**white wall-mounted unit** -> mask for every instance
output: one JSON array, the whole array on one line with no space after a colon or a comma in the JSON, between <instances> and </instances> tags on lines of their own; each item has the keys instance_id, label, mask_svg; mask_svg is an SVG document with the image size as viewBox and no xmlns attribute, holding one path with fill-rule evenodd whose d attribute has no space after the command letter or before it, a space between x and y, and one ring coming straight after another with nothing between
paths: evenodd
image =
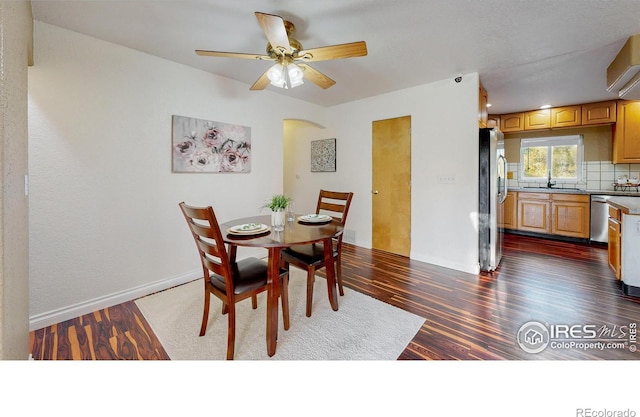
<instances>
[{"instance_id":1,"label":"white wall-mounted unit","mask_svg":"<svg viewBox=\"0 0 640 417\"><path fill-rule=\"evenodd\" d=\"M611 63L607 69L607 90L610 92L618 92L620 98L627 99L640 99L640 34L636 34L628 38L625 44L616 57Z\"/></svg>"}]
</instances>

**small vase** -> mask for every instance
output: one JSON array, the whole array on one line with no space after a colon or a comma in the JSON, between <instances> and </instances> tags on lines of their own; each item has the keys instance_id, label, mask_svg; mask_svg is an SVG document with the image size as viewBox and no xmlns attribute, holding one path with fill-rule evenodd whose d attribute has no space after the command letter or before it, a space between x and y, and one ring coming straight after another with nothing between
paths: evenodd
<instances>
[{"instance_id":1,"label":"small vase","mask_svg":"<svg viewBox=\"0 0 640 417\"><path fill-rule=\"evenodd\" d=\"M277 210L273 210L271 215L272 225L274 231L280 231L284 230L285 218L285 213L283 209L275 209Z\"/></svg>"}]
</instances>

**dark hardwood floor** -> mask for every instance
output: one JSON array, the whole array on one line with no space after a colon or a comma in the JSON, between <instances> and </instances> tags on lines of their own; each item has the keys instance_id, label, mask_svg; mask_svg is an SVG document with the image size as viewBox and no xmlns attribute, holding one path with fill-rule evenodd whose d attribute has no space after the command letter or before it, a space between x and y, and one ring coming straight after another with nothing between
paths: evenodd
<instances>
[{"instance_id":1,"label":"dark hardwood floor","mask_svg":"<svg viewBox=\"0 0 640 417\"><path fill-rule=\"evenodd\" d=\"M522 325L530 321L562 325L595 325L618 329L640 319L640 300L624 296L620 285L608 267L606 247L546 240L506 234L504 255L499 269L496 273L477 276L381 253L350 247L342 266L350 287L426 318L426 322L398 359L639 359L640 355L627 349L598 351L594 349L581 350L575 349L553 350L549 348L538 354L529 354L522 350L516 342L518 331Z\"/></svg>"},{"instance_id":2,"label":"dark hardwood floor","mask_svg":"<svg viewBox=\"0 0 640 417\"><path fill-rule=\"evenodd\" d=\"M599 332L608 329L612 338L640 319L640 300L624 296L620 284L608 268L606 247L584 244L560 242L506 234L504 256L499 270L493 274L471 275L386 253L345 244L343 248L343 274L345 286L426 318L425 323L398 359L403 360L428 359L461 360L484 359L532 360L546 359L640 359L639 354L626 347L622 349L546 349L539 353L526 353L516 342L518 331L523 324L532 321L550 325L595 325ZM153 360L169 358L134 302L128 302L31 332L31 351L34 359L116 359Z\"/></svg>"},{"instance_id":3,"label":"dark hardwood floor","mask_svg":"<svg viewBox=\"0 0 640 417\"><path fill-rule=\"evenodd\" d=\"M34 331L30 332L30 339L31 351L33 359L56 360L95 360L110 359L147 360L170 359L158 340L142 314L133 301L117 305Z\"/></svg>"}]
</instances>

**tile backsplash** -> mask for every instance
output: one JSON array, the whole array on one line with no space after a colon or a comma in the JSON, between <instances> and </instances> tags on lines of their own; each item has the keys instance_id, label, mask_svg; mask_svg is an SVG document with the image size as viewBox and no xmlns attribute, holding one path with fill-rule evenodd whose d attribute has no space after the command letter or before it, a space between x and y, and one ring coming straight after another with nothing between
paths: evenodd
<instances>
[{"instance_id":1,"label":"tile backsplash","mask_svg":"<svg viewBox=\"0 0 640 417\"><path fill-rule=\"evenodd\" d=\"M618 177L625 176L628 178L640 178L640 164L612 164L611 161L588 161L583 163L582 172L583 170L582 181L578 182L557 180L555 188L576 188L593 191L601 190L614 191L614 183ZM546 178L544 181L538 180L536 181L520 179L520 163L508 163L507 167L508 173L508 186L513 188L520 187L527 187L546 186Z\"/></svg>"}]
</instances>

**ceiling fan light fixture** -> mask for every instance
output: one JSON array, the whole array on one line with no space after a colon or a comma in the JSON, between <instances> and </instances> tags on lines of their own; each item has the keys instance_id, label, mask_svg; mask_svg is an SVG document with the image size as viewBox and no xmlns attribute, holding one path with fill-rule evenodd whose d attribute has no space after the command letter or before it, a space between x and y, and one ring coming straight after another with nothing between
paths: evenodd
<instances>
[{"instance_id":1,"label":"ceiling fan light fixture","mask_svg":"<svg viewBox=\"0 0 640 417\"><path fill-rule=\"evenodd\" d=\"M287 89L296 87L304 83L303 79L304 77L303 73L300 67L292 63L287 64L277 63L268 70L267 75L272 85L281 88Z\"/></svg>"},{"instance_id":2,"label":"ceiling fan light fixture","mask_svg":"<svg viewBox=\"0 0 640 417\"><path fill-rule=\"evenodd\" d=\"M280 88L285 88L286 79L285 76L284 67L281 63L277 63L268 70L267 75L272 85L276 86Z\"/></svg>"},{"instance_id":3,"label":"ceiling fan light fixture","mask_svg":"<svg viewBox=\"0 0 640 417\"><path fill-rule=\"evenodd\" d=\"M293 64L289 64L287 67L287 73L289 80L289 84L291 88L293 88L303 84L304 83L303 78L304 78L303 71L297 65Z\"/></svg>"}]
</instances>

